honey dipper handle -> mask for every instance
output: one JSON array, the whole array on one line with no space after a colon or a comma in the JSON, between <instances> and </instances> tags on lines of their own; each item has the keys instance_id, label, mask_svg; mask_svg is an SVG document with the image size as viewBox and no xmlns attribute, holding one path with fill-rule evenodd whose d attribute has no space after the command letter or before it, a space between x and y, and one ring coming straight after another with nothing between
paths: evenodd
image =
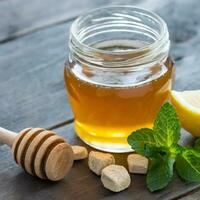
<instances>
[{"instance_id":1,"label":"honey dipper handle","mask_svg":"<svg viewBox=\"0 0 200 200\"><path fill-rule=\"evenodd\" d=\"M14 138L18 135L16 133L9 130L5 129L1 127L0 128L0 142L1 142L10 146L11 148L14 141L16 139Z\"/></svg>"}]
</instances>

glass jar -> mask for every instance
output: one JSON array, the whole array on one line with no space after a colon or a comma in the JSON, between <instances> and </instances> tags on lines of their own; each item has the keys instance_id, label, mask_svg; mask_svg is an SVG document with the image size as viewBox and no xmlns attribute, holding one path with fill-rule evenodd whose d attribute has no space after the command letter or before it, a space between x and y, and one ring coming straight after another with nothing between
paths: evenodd
<instances>
[{"instance_id":1,"label":"glass jar","mask_svg":"<svg viewBox=\"0 0 200 200\"><path fill-rule=\"evenodd\" d=\"M112 152L127 152L131 150L127 142L127 137L131 132L143 127L152 127L155 116L163 103L168 100L170 89L171 90L173 69L172 63L168 57L168 53L170 44L167 26L165 22L156 14L146 10L130 6L115 6L113 7L107 7L94 10L76 19L71 26L69 46L70 49L68 62L65 67L65 82L69 98L75 119L75 131L82 140L89 145L97 149Z\"/></svg>"}]
</instances>

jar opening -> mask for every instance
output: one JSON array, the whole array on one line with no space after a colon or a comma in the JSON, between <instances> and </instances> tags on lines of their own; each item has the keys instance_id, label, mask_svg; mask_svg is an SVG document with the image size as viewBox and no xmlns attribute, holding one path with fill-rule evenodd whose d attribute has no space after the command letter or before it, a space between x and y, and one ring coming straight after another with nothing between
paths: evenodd
<instances>
[{"instance_id":1,"label":"jar opening","mask_svg":"<svg viewBox=\"0 0 200 200\"><path fill-rule=\"evenodd\" d=\"M107 7L94 10L79 17L71 26L70 43L70 48L72 55L82 62L88 62L91 64L107 67L115 67L139 65L155 61L162 61L166 59L168 55L169 45L169 37L166 23L157 15L149 11L139 8L131 6L113 6L111 7Z\"/></svg>"}]
</instances>

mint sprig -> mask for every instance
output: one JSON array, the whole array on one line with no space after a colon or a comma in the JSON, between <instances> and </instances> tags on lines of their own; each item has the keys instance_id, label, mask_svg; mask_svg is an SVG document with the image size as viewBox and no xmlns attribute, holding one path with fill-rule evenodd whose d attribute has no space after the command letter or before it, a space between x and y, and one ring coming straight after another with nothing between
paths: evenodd
<instances>
[{"instance_id":1,"label":"mint sprig","mask_svg":"<svg viewBox=\"0 0 200 200\"><path fill-rule=\"evenodd\" d=\"M197 152L193 150L185 150L182 154L177 156L176 161L176 168L179 176L184 180L188 182L199 182L200 180L200 153Z\"/></svg>"},{"instance_id":2,"label":"mint sprig","mask_svg":"<svg viewBox=\"0 0 200 200\"><path fill-rule=\"evenodd\" d=\"M175 110L171 104L167 103L165 105L161 107L160 112L158 113L156 118L154 122L153 130L155 139L157 143L164 146L171 147L172 145L177 143L180 138L180 123Z\"/></svg>"},{"instance_id":3,"label":"mint sprig","mask_svg":"<svg viewBox=\"0 0 200 200\"><path fill-rule=\"evenodd\" d=\"M175 161L175 158L170 156L171 155L165 155L163 156L159 154L158 154L152 158L150 158L150 164L148 172L146 181L149 189L152 192L163 188L167 186L172 179L173 175L173 165Z\"/></svg>"},{"instance_id":4,"label":"mint sprig","mask_svg":"<svg viewBox=\"0 0 200 200\"><path fill-rule=\"evenodd\" d=\"M132 133L128 138L128 143L133 147L138 150L137 151L137 152L142 155L145 155L145 148L144 148L146 144L155 145L156 145L156 142L153 135L153 130L148 128L141 128L143 129L136 130L134 133L134 138L133 140Z\"/></svg>"},{"instance_id":5,"label":"mint sprig","mask_svg":"<svg viewBox=\"0 0 200 200\"><path fill-rule=\"evenodd\" d=\"M200 138L199 138L195 141L194 148L195 150L199 152L200 152Z\"/></svg>"},{"instance_id":6,"label":"mint sprig","mask_svg":"<svg viewBox=\"0 0 200 200\"><path fill-rule=\"evenodd\" d=\"M174 107L169 103L165 103L161 108L157 115L156 120L155 118L153 129L145 128L140 129L131 133L128 137L128 142L135 151L149 159L149 165L147 173L146 183L148 188L151 192L162 189L168 185L171 181L173 177L173 167L175 162L177 172L181 179L190 182L200 182L200 139L197 139L193 148L181 146L178 143L180 136L180 132L181 126Z\"/></svg>"}]
</instances>

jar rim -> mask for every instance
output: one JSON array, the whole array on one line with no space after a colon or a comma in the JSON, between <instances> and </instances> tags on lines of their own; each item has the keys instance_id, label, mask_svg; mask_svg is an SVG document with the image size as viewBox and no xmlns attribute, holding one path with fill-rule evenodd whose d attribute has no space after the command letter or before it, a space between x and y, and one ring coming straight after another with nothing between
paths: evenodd
<instances>
[{"instance_id":1,"label":"jar rim","mask_svg":"<svg viewBox=\"0 0 200 200\"><path fill-rule=\"evenodd\" d=\"M94 9L83 14L78 17L72 24L70 30L70 35L75 43L80 47L87 51L110 55L119 55L117 54L124 55L131 54L137 52L142 52L147 50L148 49L152 49L165 39L166 34L168 34L168 30L167 25L163 19L160 16L153 12L146 9L141 8L136 6L128 5L116 5L114 6L107 6ZM134 13L135 12L145 13L144 12L149 16L150 16L159 23L160 27L160 32L159 36L154 42L146 44L144 46L136 48L137 49L132 49L128 51L117 51L107 50L96 48L92 46L86 44L78 39L78 32L77 27L78 23L90 14L103 10L113 9L115 8L116 10L116 8L120 10L126 8L133 9Z\"/></svg>"}]
</instances>

